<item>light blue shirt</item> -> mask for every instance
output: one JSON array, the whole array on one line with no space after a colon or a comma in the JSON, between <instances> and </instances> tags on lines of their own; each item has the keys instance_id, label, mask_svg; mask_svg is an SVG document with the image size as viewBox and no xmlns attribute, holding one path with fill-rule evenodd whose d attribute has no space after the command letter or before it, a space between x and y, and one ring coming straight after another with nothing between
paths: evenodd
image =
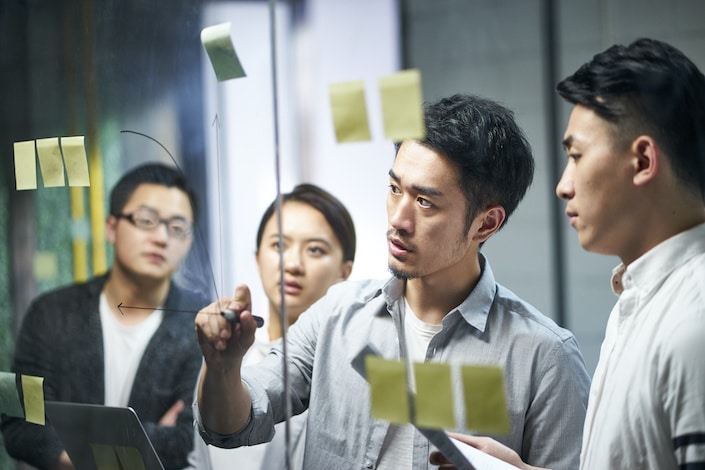
<instances>
[{"instance_id":1,"label":"light blue shirt","mask_svg":"<svg viewBox=\"0 0 705 470\"><path fill-rule=\"evenodd\" d=\"M479 282L467 298L444 318L442 330L431 339L426 355L426 361L460 364L492 364L504 368L511 428L510 435L493 437L518 452L526 463L557 469L577 468L590 380L574 336L505 288L496 283L488 262L480 255L483 271ZM309 409L303 467L309 469L374 469L390 423L371 418L368 382L352 368L353 360L368 344L387 359L400 358L404 281L393 278L386 282L377 280L343 282L332 286L326 295L305 312L288 331L289 380L293 414ZM252 412L248 423L239 433L224 436L204 430L197 408L195 414L198 427L206 442L223 447L250 445L270 440L276 423L285 420L285 391L283 385L280 347L275 347L263 361L254 366L243 368L242 376L252 396ZM417 430L414 437L413 469L436 468L427 462L433 447ZM473 433L462 427L448 431Z\"/></svg>"}]
</instances>

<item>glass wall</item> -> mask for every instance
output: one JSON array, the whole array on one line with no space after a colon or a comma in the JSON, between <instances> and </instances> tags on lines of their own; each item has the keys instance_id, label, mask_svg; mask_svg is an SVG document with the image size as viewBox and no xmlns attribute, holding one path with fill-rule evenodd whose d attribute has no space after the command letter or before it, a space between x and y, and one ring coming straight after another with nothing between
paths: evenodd
<instances>
[{"instance_id":1,"label":"glass wall","mask_svg":"<svg viewBox=\"0 0 705 470\"><path fill-rule=\"evenodd\" d=\"M276 194L275 154L279 151L282 191L303 180L316 183L336 194L350 209L358 229L358 260L352 278L386 277L386 215L383 200L395 149L382 135L375 88L379 77L407 68L421 71L424 98L431 99L455 92L470 92L498 99L515 111L533 146L537 165L533 186L506 228L484 246L498 280L576 333L590 370L595 366L607 316L614 301L608 278L617 260L583 252L553 195L557 175L564 162L560 142L569 109L555 100L554 82L609 45L647 35L673 43L705 70L705 3L700 1L578 0L294 0L277 2L279 146L275 146L268 1L144 0L3 0L0 7L0 370L10 370L14 336L31 298L49 289L105 272L112 256L104 231L108 192L123 171L149 159L176 164L188 175L202 200L197 246L181 274L204 290L225 293L237 282L247 282L260 289L253 258L255 229L260 213ZM89 188L46 187L39 175L37 190L16 191L13 144L17 142L83 135L91 180ZM327 91L330 82L360 79L365 81L373 136L369 143L338 145L333 134ZM249 81L217 82L199 37L204 26L228 20ZM13 465L0 451L0 469Z\"/></svg>"}]
</instances>

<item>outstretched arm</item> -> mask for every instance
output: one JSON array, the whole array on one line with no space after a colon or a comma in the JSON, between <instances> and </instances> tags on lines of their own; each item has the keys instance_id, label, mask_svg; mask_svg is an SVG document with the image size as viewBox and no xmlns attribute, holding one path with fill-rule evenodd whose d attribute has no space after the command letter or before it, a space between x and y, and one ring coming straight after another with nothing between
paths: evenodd
<instances>
[{"instance_id":1,"label":"outstretched arm","mask_svg":"<svg viewBox=\"0 0 705 470\"><path fill-rule=\"evenodd\" d=\"M257 325L252 315L249 289L243 285L236 287L233 298L224 298L204 308L198 313L195 322L199 342L205 361L199 381L198 390L198 405L204 427L211 431L221 434L232 434L241 430L248 423L251 407L251 398L248 390L242 382L240 373L243 357L253 343ZM240 312L239 322L229 322L220 313L224 308Z\"/></svg>"}]
</instances>

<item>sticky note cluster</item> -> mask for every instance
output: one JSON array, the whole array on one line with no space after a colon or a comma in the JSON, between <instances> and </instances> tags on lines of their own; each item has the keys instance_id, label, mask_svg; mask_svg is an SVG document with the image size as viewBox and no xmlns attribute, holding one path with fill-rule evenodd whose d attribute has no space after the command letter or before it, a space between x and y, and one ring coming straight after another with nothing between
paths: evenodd
<instances>
[{"instance_id":1,"label":"sticky note cluster","mask_svg":"<svg viewBox=\"0 0 705 470\"><path fill-rule=\"evenodd\" d=\"M408 139L422 140L425 136L425 131L420 72L415 69L410 69L379 78L379 88L385 137L396 142ZM329 96L336 138L339 143L371 140L367 110L364 82L360 80L334 83L329 84Z\"/></svg>"},{"instance_id":2,"label":"sticky note cluster","mask_svg":"<svg viewBox=\"0 0 705 470\"><path fill-rule=\"evenodd\" d=\"M407 364L399 360L387 360L374 355L367 355L365 359L365 370L370 387L371 415L375 418L389 421L396 424L412 423L418 427L428 429L452 429L458 427L455 418L455 401L452 383L452 368L450 364L440 363L412 363L412 370L415 392L411 392L407 378ZM503 373L502 369L496 366L478 365L461 365L459 369L462 386L462 404L466 421L460 426L473 431L501 435L510 433L510 425L506 402Z\"/></svg>"},{"instance_id":3,"label":"sticky note cluster","mask_svg":"<svg viewBox=\"0 0 705 470\"><path fill-rule=\"evenodd\" d=\"M69 186L90 186L90 182L87 159L84 144L84 136L71 136L69 137L57 137L15 142L14 147L16 190L24 190L37 189L37 156L39 161L44 187L65 187L64 167L68 176Z\"/></svg>"},{"instance_id":4,"label":"sticky note cluster","mask_svg":"<svg viewBox=\"0 0 705 470\"><path fill-rule=\"evenodd\" d=\"M22 418L31 423L45 425L44 395L43 390L43 378L25 375L21 375L20 382L23 394L24 410L20 402L19 393L16 381L17 374L13 373L0 371L0 413L10 416Z\"/></svg>"}]
</instances>

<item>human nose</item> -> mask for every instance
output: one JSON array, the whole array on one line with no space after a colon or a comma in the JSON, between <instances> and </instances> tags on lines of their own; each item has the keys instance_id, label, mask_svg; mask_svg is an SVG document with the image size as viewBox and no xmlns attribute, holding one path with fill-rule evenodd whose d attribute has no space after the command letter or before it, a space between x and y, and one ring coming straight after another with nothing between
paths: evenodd
<instances>
[{"instance_id":1,"label":"human nose","mask_svg":"<svg viewBox=\"0 0 705 470\"><path fill-rule=\"evenodd\" d=\"M413 203L407 198L400 196L390 195L388 201L387 207L388 215L388 222L392 228L410 233L413 231Z\"/></svg>"},{"instance_id":2,"label":"human nose","mask_svg":"<svg viewBox=\"0 0 705 470\"><path fill-rule=\"evenodd\" d=\"M303 266L302 257L299 250L291 247L284 251L283 258L284 270L288 272L300 272L303 270Z\"/></svg>"},{"instance_id":3,"label":"human nose","mask_svg":"<svg viewBox=\"0 0 705 470\"><path fill-rule=\"evenodd\" d=\"M169 238L169 232L168 221L164 220L160 220L155 228L151 231L153 238L162 243L166 243Z\"/></svg>"},{"instance_id":4,"label":"human nose","mask_svg":"<svg viewBox=\"0 0 705 470\"><path fill-rule=\"evenodd\" d=\"M572 167L569 162L565 167L561 177L556 187L556 194L558 198L565 199L571 199L574 195L574 189L572 171Z\"/></svg>"}]
</instances>

